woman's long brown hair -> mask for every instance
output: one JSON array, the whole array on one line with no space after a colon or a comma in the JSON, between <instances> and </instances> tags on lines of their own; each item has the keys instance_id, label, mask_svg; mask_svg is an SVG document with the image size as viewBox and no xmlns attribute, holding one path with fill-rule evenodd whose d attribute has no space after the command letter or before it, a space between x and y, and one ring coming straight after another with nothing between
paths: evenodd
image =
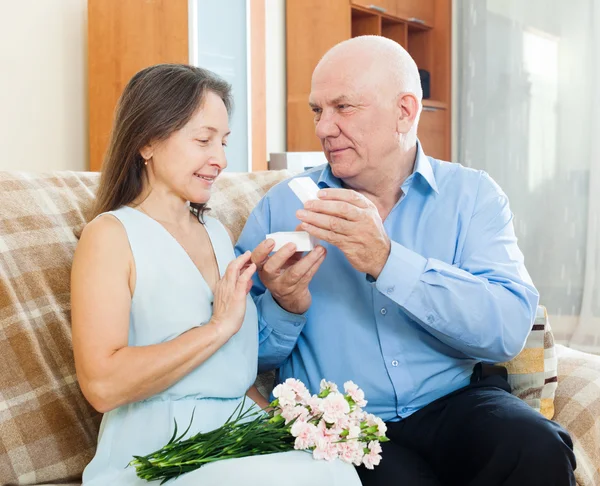
<instances>
[{"instance_id":1,"label":"woman's long brown hair","mask_svg":"<svg viewBox=\"0 0 600 486\"><path fill-rule=\"evenodd\" d=\"M167 139L172 133L180 129L186 124L201 105L207 92L213 92L222 99L229 115L232 109L231 86L212 72L201 68L180 64L160 64L143 69L130 80L119 99L109 144L103 163L101 179L92 218L104 212L115 210L134 201L142 192L147 173L140 150L149 143ZM206 205L191 202L191 208L200 221Z\"/></svg>"}]
</instances>

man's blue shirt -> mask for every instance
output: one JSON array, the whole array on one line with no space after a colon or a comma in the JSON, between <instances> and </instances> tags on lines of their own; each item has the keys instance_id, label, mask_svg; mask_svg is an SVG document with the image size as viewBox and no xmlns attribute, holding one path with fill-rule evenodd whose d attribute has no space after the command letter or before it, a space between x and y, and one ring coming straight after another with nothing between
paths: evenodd
<instances>
[{"instance_id":1,"label":"man's blue shirt","mask_svg":"<svg viewBox=\"0 0 600 486\"><path fill-rule=\"evenodd\" d=\"M314 394L322 377L341 386L350 379L365 391L368 402L366 410L388 421L408 416L431 402L468 384L477 361L500 362L509 360L521 351L532 325L538 302L538 294L525 268L515 235L507 197L486 173L426 157L419 145L413 173L402 185L402 197L384 221L385 230L392 241L391 252L384 268L376 281L353 268L340 250L324 242L328 254L311 283L312 305L304 315L290 314L280 307L256 275L252 292L259 314L259 369L264 370L278 368L278 380L294 377L304 382ZM295 230L300 221L294 215L302 205L285 181L271 189L250 215L236 247L237 254L256 248L268 233ZM321 188L342 187L327 165L301 174L312 178Z\"/></svg>"}]
</instances>

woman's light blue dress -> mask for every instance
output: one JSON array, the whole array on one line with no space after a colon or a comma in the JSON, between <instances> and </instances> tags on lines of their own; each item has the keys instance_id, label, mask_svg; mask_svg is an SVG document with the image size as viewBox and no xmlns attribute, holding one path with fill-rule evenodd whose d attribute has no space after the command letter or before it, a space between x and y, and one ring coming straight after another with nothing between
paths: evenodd
<instances>
[{"instance_id":1,"label":"woman's light blue dress","mask_svg":"<svg viewBox=\"0 0 600 486\"><path fill-rule=\"evenodd\" d=\"M220 427L239 404L256 377L258 348L257 311L252 299L248 295L246 316L240 331L199 367L166 390L148 399L120 407L105 414L101 424L96 455L82 474L84 486L126 486L150 484L136 477L134 467L126 467L134 455L145 455L165 446L173 432L175 418L181 431L185 430L195 409L193 422L188 435ZM213 294L197 268L183 248L162 225L138 210L126 206L110 213L124 224L136 267L136 284L131 306L129 336L129 346L142 346L166 342L192 328L208 322L212 313ZM175 486L284 485L288 486L321 485L361 486L354 467L338 460L331 462L313 460L307 452L290 452L221 461L207 465L167 483ZM206 217L206 226L222 276L235 254L228 233L215 218ZM253 403L247 398L247 406Z\"/></svg>"}]
</instances>

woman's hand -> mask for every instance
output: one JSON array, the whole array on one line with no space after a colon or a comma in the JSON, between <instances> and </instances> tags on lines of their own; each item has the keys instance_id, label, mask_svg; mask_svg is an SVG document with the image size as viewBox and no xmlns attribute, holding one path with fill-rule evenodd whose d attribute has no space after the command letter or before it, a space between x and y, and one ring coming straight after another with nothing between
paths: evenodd
<instances>
[{"instance_id":1,"label":"woman's hand","mask_svg":"<svg viewBox=\"0 0 600 486\"><path fill-rule=\"evenodd\" d=\"M249 251L230 262L224 275L216 286L214 296L212 321L220 333L228 339L238 332L242 325L245 316L246 308L246 297L252 286L252 277L256 270L256 264L250 263L251 255Z\"/></svg>"},{"instance_id":2,"label":"woman's hand","mask_svg":"<svg viewBox=\"0 0 600 486\"><path fill-rule=\"evenodd\" d=\"M253 400L256 405L263 410L267 411L270 404L268 400L261 394L254 384L247 392L246 394L249 398Z\"/></svg>"}]
</instances>

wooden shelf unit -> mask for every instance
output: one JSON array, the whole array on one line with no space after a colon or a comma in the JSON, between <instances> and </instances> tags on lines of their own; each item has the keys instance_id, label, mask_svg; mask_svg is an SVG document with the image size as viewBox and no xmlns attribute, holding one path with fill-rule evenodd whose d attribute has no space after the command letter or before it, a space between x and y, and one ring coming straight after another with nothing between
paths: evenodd
<instances>
[{"instance_id":1,"label":"wooden shelf unit","mask_svg":"<svg viewBox=\"0 0 600 486\"><path fill-rule=\"evenodd\" d=\"M419 138L427 154L445 160L450 160L451 151L451 0L326 0L287 0L286 8L287 66L287 151L318 151L322 148L314 133L313 117L308 105L312 71L325 52L338 43L350 38L365 35L380 35L396 41L410 53L419 68L430 72L430 99L423 99L423 110L418 132Z\"/></svg>"}]
</instances>

